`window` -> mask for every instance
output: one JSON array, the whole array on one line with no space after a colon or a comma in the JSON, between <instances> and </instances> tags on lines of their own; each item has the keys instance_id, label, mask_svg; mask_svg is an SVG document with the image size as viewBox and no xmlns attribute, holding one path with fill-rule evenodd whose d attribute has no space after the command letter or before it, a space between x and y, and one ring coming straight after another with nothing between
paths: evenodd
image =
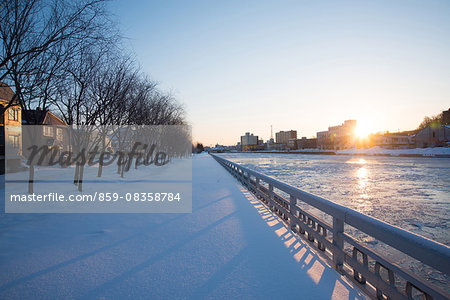
<instances>
[{"instance_id":1,"label":"window","mask_svg":"<svg viewBox=\"0 0 450 300\"><path fill-rule=\"evenodd\" d=\"M57 128L56 131L56 139L61 141L62 140L63 140L62 130L61 128Z\"/></svg>"},{"instance_id":2,"label":"window","mask_svg":"<svg viewBox=\"0 0 450 300\"><path fill-rule=\"evenodd\" d=\"M18 110L13 108L9 108L11 109L8 109L8 119L11 120L18 121Z\"/></svg>"},{"instance_id":3,"label":"window","mask_svg":"<svg viewBox=\"0 0 450 300\"><path fill-rule=\"evenodd\" d=\"M19 148L19 136L11 135L9 135L8 138L9 138L9 142L13 148Z\"/></svg>"},{"instance_id":4,"label":"window","mask_svg":"<svg viewBox=\"0 0 450 300\"><path fill-rule=\"evenodd\" d=\"M46 136L53 137L53 128L49 126L43 126L43 135Z\"/></svg>"}]
</instances>

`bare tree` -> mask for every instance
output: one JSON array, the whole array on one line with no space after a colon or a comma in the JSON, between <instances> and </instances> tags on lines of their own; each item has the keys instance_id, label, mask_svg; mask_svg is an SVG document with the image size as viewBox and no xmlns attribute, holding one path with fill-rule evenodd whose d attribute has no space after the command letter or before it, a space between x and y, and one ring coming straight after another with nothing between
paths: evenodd
<instances>
[{"instance_id":1,"label":"bare tree","mask_svg":"<svg viewBox=\"0 0 450 300\"><path fill-rule=\"evenodd\" d=\"M421 123L418 128L418 130L424 129L425 128L429 126L439 127L441 125L442 117L443 114L441 113L430 117L426 116Z\"/></svg>"},{"instance_id":2,"label":"bare tree","mask_svg":"<svg viewBox=\"0 0 450 300\"><path fill-rule=\"evenodd\" d=\"M136 88L136 93L133 99L130 100L128 118L128 124L147 125L181 125L185 124L184 117L184 109L176 100L172 95L162 92L157 88L155 83L146 78L140 80L139 84Z\"/></svg>"},{"instance_id":3,"label":"bare tree","mask_svg":"<svg viewBox=\"0 0 450 300\"><path fill-rule=\"evenodd\" d=\"M0 80L6 83L15 90L15 95L1 113L10 106L17 102L25 109L38 106L45 107L48 93L51 89L50 82L57 80L63 65L71 56L77 56L79 49L97 41L109 39L111 30L104 5L105 0L0 0L0 42L1 46L0 55Z\"/></svg>"},{"instance_id":4,"label":"bare tree","mask_svg":"<svg viewBox=\"0 0 450 300\"><path fill-rule=\"evenodd\" d=\"M0 115L10 106L19 105L25 110L38 108L55 110L67 124L75 126L131 125L185 125L183 108L172 95L163 92L158 89L156 83L145 76L132 58L121 53L119 36L112 21L109 17L105 6L106 0L0 0L0 80L12 87L16 93L6 106L1 108ZM81 191L84 165L77 164L73 181ZM109 132L99 129L101 149L106 149L105 137ZM30 179L34 178L34 168L30 165ZM83 130L83 137L90 137L92 133ZM78 149L84 147L86 143L79 141ZM103 173L99 165L98 177Z\"/></svg>"},{"instance_id":5,"label":"bare tree","mask_svg":"<svg viewBox=\"0 0 450 300\"><path fill-rule=\"evenodd\" d=\"M51 104L57 103L56 97L60 91L60 87L67 81L67 77L73 75L67 70L72 70L71 64L85 57L86 52L99 52L100 47L115 40L117 36L111 26L106 11L103 0L0 0L0 81L7 83L16 92L5 107L1 106L0 115L4 114L5 110L12 105L19 105L25 110L39 107L46 108ZM34 168L30 165L30 183L34 176Z\"/></svg>"}]
</instances>

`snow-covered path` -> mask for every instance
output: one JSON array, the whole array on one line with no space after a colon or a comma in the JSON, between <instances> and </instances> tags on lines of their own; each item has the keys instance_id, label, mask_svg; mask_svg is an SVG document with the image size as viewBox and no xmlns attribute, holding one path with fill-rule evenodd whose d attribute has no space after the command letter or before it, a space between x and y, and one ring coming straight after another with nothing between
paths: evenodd
<instances>
[{"instance_id":1,"label":"snow-covered path","mask_svg":"<svg viewBox=\"0 0 450 300\"><path fill-rule=\"evenodd\" d=\"M0 299L125 299L186 298L190 299L213 298L238 299L357 299L366 297L331 268L302 241L289 233L288 229L267 210L209 155L203 154L193 158L193 213L186 214L0 214Z\"/></svg>"}]
</instances>

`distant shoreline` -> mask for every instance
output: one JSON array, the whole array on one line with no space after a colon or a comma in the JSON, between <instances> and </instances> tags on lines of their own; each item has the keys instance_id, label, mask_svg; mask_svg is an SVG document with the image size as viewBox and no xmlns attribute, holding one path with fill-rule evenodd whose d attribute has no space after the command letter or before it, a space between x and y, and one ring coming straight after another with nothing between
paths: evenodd
<instances>
[{"instance_id":1,"label":"distant shoreline","mask_svg":"<svg viewBox=\"0 0 450 300\"><path fill-rule=\"evenodd\" d=\"M388 153L364 153L360 152L352 153L341 153L333 151L268 151L265 150L261 151L252 151L222 152L223 153L251 153L258 154L262 153L275 154L296 154L319 155L335 155L358 156L373 156L394 157L411 157L434 158L450 158L450 154L430 154L400 153L396 154Z\"/></svg>"}]
</instances>

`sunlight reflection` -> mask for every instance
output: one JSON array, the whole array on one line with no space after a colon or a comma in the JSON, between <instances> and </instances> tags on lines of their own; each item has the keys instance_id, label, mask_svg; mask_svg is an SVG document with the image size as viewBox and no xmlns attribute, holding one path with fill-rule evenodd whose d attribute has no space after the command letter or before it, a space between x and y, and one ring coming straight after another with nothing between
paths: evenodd
<instances>
[{"instance_id":1,"label":"sunlight reflection","mask_svg":"<svg viewBox=\"0 0 450 300\"><path fill-rule=\"evenodd\" d=\"M359 164L363 165L368 163L367 162L364 158L360 158L356 160L354 159L350 159L352 160L347 161L347 163L354 164Z\"/></svg>"},{"instance_id":2,"label":"sunlight reflection","mask_svg":"<svg viewBox=\"0 0 450 300\"><path fill-rule=\"evenodd\" d=\"M362 167L358 169L356 175L359 180L365 180L366 182L367 178L367 175L368 173L366 168L364 167Z\"/></svg>"},{"instance_id":3,"label":"sunlight reflection","mask_svg":"<svg viewBox=\"0 0 450 300\"><path fill-rule=\"evenodd\" d=\"M361 193L360 197L366 199L368 198L368 195L366 190L368 182L368 170L364 167L360 167L356 172L356 176L358 180L358 184L360 191L361 189Z\"/></svg>"}]
</instances>

